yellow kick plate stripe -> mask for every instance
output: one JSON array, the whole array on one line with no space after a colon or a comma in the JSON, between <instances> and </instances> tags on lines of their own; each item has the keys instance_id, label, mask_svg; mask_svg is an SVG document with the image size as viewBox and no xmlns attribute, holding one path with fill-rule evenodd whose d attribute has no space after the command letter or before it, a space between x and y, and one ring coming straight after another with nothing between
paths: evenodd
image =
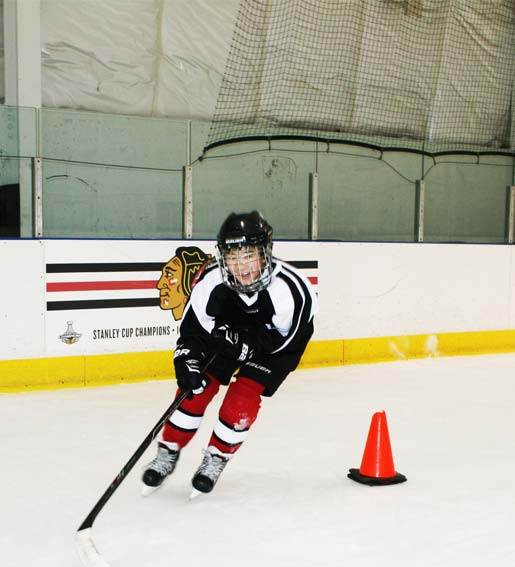
<instances>
[{"instance_id":1,"label":"yellow kick plate stripe","mask_svg":"<svg viewBox=\"0 0 515 567\"><path fill-rule=\"evenodd\" d=\"M127 383L174 378L172 356L172 351L154 351L149 352L29 359L7 360L0 361L0 392L14 392ZM401 360L431 357L515 352L515 330L490 331L430 334L317 341L309 343L299 368L309 368Z\"/></svg>"}]
</instances>

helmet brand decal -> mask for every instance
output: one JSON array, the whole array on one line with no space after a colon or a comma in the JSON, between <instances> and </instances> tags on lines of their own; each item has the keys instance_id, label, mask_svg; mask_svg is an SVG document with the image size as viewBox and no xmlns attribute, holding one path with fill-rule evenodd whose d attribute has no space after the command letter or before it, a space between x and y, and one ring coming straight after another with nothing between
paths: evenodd
<instances>
[{"instance_id":1,"label":"helmet brand decal","mask_svg":"<svg viewBox=\"0 0 515 567\"><path fill-rule=\"evenodd\" d=\"M228 244L232 244L245 242L246 238L247 237L241 236L243 237L233 238L229 238L225 239L225 243Z\"/></svg>"}]
</instances>

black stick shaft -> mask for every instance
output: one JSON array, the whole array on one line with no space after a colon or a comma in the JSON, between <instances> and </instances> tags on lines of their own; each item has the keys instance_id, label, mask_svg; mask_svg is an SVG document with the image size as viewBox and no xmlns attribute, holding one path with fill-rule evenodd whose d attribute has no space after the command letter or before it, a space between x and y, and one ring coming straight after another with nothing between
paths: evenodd
<instances>
[{"instance_id":1,"label":"black stick shaft","mask_svg":"<svg viewBox=\"0 0 515 567\"><path fill-rule=\"evenodd\" d=\"M161 429L167 420L185 399L190 394L190 390L181 393L167 409L133 454L114 479L77 530L80 531L92 527L97 516L145 451L158 434ZM204 373L213 360L215 355L213 355L203 366L200 373Z\"/></svg>"}]
</instances>

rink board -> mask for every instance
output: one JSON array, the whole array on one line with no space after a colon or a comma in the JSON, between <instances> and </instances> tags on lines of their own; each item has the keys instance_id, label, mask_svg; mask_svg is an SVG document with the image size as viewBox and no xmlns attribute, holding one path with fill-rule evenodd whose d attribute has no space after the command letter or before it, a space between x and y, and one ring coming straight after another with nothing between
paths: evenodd
<instances>
[{"instance_id":1,"label":"rink board","mask_svg":"<svg viewBox=\"0 0 515 567\"><path fill-rule=\"evenodd\" d=\"M172 355L180 323L180 311L164 308L160 302L158 289L164 266L185 248L190 257L214 254L214 241L154 240L21 240L0 240L4 277L0 283L3 300L0 353L0 391L17 391L173 378ZM302 368L463 354L477 354L515 351L515 318L512 286L513 278L512 246L480 245L308 242L275 242L274 255L292 263L311 280L319 296L320 312L316 318L315 335L302 360Z\"/></svg>"}]
</instances>

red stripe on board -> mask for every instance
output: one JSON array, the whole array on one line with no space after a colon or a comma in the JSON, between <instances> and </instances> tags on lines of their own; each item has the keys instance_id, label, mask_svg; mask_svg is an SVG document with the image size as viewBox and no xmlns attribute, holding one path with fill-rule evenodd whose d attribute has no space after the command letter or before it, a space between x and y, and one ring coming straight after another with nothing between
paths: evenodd
<instances>
[{"instance_id":1,"label":"red stripe on board","mask_svg":"<svg viewBox=\"0 0 515 567\"><path fill-rule=\"evenodd\" d=\"M123 290L142 289L155 289L157 284L157 280L127 280L123 281L99 281L77 282L59 282L47 283L46 288L48 292L62 292L85 291ZM318 284L318 276L309 276L308 279L314 286Z\"/></svg>"},{"instance_id":2,"label":"red stripe on board","mask_svg":"<svg viewBox=\"0 0 515 567\"><path fill-rule=\"evenodd\" d=\"M127 280L125 281L99 281L77 282L65 282L47 283L47 292L89 291L116 290L149 289L155 289L157 284L157 280L147 280L131 281Z\"/></svg>"}]
</instances>

